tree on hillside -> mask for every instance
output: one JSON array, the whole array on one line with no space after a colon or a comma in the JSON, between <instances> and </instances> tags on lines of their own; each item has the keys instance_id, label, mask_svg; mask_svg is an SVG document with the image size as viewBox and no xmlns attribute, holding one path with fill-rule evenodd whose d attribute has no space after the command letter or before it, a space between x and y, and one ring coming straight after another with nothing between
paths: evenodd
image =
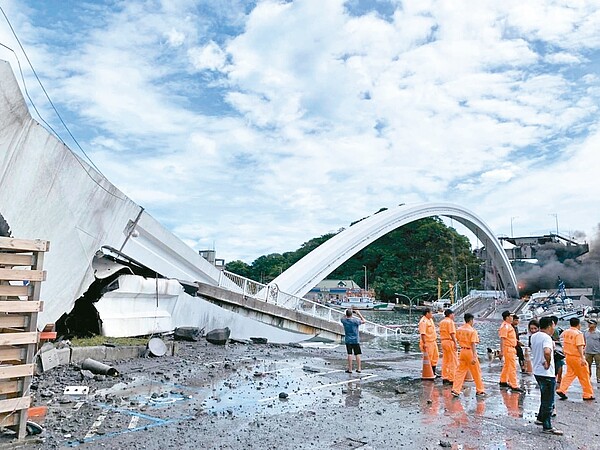
<instances>
[{"instance_id":1,"label":"tree on hillside","mask_svg":"<svg viewBox=\"0 0 600 450\"><path fill-rule=\"evenodd\" d=\"M230 262L226 264L226 270L228 271L247 278L252 278L252 267L248 264L240 260L236 260Z\"/></svg>"}]
</instances>

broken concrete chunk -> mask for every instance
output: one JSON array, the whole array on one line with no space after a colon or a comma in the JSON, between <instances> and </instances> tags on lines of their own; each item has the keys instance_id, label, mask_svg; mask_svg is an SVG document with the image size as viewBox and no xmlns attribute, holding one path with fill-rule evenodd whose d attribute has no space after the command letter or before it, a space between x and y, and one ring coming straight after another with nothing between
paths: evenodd
<instances>
[{"instance_id":1,"label":"broken concrete chunk","mask_svg":"<svg viewBox=\"0 0 600 450\"><path fill-rule=\"evenodd\" d=\"M43 344L40 349L40 353L42 353L55 349L55 345L49 342L47 342Z\"/></svg>"},{"instance_id":2,"label":"broken concrete chunk","mask_svg":"<svg viewBox=\"0 0 600 450\"><path fill-rule=\"evenodd\" d=\"M82 379L92 379L94 378L94 374L91 371L87 370L81 370Z\"/></svg>"},{"instance_id":3,"label":"broken concrete chunk","mask_svg":"<svg viewBox=\"0 0 600 450\"><path fill-rule=\"evenodd\" d=\"M259 337L250 337L250 339L253 343L258 344L266 344L268 343L268 339L267 338Z\"/></svg>"},{"instance_id":4,"label":"broken concrete chunk","mask_svg":"<svg viewBox=\"0 0 600 450\"><path fill-rule=\"evenodd\" d=\"M201 338L203 334L204 328L201 329L197 327L177 327L174 331L174 340L194 341L193 342L197 341Z\"/></svg>"},{"instance_id":5,"label":"broken concrete chunk","mask_svg":"<svg viewBox=\"0 0 600 450\"><path fill-rule=\"evenodd\" d=\"M217 345L225 345L229 338L230 334L230 330L227 326L226 328L212 330L206 334L206 340L211 343Z\"/></svg>"},{"instance_id":6,"label":"broken concrete chunk","mask_svg":"<svg viewBox=\"0 0 600 450\"><path fill-rule=\"evenodd\" d=\"M55 348L53 347L45 351L40 354L41 365L44 372L56 367L60 364L59 357Z\"/></svg>"}]
</instances>

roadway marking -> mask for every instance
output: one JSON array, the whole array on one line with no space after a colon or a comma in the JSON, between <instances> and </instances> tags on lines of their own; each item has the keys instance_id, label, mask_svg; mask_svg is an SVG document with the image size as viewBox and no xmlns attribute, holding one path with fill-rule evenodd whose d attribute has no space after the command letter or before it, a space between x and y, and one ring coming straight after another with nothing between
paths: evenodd
<instances>
[{"instance_id":1,"label":"roadway marking","mask_svg":"<svg viewBox=\"0 0 600 450\"><path fill-rule=\"evenodd\" d=\"M128 430L129 428L130 430L136 428L140 418L140 416L132 416L132 417L128 426Z\"/></svg>"},{"instance_id":2,"label":"roadway marking","mask_svg":"<svg viewBox=\"0 0 600 450\"><path fill-rule=\"evenodd\" d=\"M106 418L106 414L102 414L98 416L98 417L86 435L85 434L84 440L90 438L95 435L98 429L102 424L105 418Z\"/></svg>"},{"instance_id":3,"label":"roadway marking","mask_svg":"<svg viewBox=\"0 0 600 450\"><path fill-rule=\"evenodd\" d=\"M116 408L105 404L96 404L109 412L114 412L129 416L138 417L138 419L144 419L150 422L149 424L128 428L107 433L103 435L97 435L88 433L82 440L74 440L67 443L67 447L77 447L80 445L99 440L105 440L124 434L141 431L146 431L149 429L160 426L166 426L171 424L175 424L179 422L193 419L193 416L186 416L169 419L163 419L147 415L146 414L130 410L120 408ZM98 418L92 427L91 432L94 427L100 420L101 417L103 421L107 414L98 417Z\"/></svg>"},{"instance_id":4,"label":"roadway marking","mask_svg":"<svg viewBox=\"0 0 600 450\"><path fill-rule=\"evenodd\" d=\"M68 410L69 413L67 414L65 418L71 418L73 415L75 413L86 403L81 401L77 402L73 408ZM49 409L54 409L63 411L65 409L62 407L49 407Z\"/></svg>"}]
</instances>

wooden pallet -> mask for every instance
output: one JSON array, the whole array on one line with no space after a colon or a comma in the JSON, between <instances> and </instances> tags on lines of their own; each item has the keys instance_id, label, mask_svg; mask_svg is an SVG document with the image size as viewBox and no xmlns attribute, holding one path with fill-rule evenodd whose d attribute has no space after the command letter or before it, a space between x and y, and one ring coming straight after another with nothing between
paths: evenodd
<instances>
[{"instance_id":1,"label":"wooden pallet","mask_svg":"<svg viewBox=\"0 0 600 450\"><path fill-rule=\"evenodd\" d=\"M40 240L28 240L0 237L0 427L14 429L20 440L26 436L26 424L31 401L30 388L34 367L34 359L39 339L37 328L38 313L43 310L43 303L40 299L41 283L46 279L46 272L42 270L44 253L49 250L49 242Z\"/></svg>"}]
</instances>

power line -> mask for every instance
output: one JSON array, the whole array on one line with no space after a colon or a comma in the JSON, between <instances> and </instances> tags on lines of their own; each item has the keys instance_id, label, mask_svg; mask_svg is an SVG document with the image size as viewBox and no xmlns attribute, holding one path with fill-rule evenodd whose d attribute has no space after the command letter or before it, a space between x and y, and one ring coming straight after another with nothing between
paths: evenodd
<instances>
[{"instance_id":1,"label":"power line","mask_svg":"<svg viewBox=\"0 0 600 450\"><path fill-rule=\"evenodd\" d=\"M29 65L30 68L53 110L61 123L71 138L94 169L104 178L106 178L100 169L95 164L85 151L71 132L69 128L64 121L51 99L35 70L23 46L3 8L0 5L0 9L9 27ZM13 53L17 61L25 92L32 106L39 117L42 121L65 146L69 148L60 136L44 119L35 105L27 89L25 79L18 56L12 48L0 43L0 45ZM95 179L91 175L81 161L76 157L77 162L79 163L86 173L95 184L107 193L121 200L126 200L123 197L116 195L105 188Z\"/></svg>"}]
</instances>

